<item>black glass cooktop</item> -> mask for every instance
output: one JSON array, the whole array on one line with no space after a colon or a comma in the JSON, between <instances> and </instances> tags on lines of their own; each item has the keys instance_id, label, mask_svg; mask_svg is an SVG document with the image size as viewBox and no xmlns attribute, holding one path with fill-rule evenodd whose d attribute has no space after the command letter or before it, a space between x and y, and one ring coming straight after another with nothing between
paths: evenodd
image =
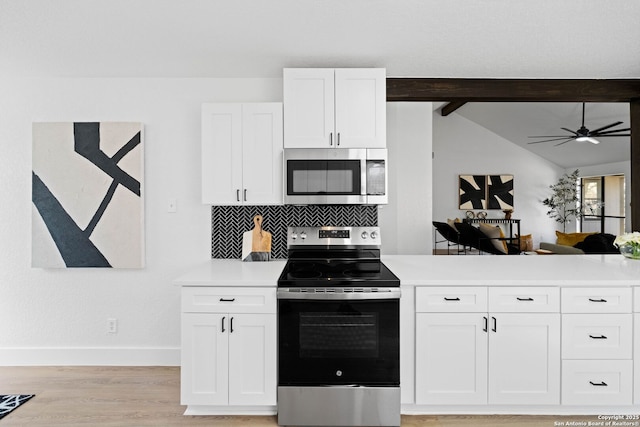
<instances>
[{"instance_id":1,"label":"black glass cooktop","mask_svg":"<svg viewBox=\"0 0 640 427\"><path fill-rule=\"evenodd\" d=\"M278 287L400 287L400 280L378 259L369 260L319 259L301 259L297 260L289 260L285 266L278 280Z\"/></svg>"}]
</instances>

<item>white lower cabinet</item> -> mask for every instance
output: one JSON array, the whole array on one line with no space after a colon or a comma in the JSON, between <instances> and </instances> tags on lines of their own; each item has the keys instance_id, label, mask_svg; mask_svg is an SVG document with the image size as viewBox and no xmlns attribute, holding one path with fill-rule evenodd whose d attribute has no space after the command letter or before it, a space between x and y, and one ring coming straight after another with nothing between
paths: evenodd
<instances>
[{"instance_id":1,"label":"white lower cabinet","mask_svg":"<svg viewBox=\"0 0 640 427\"><path fill-rule=\"evenodd\" d=\"M188 406L250 407L275 407L276 403L277 365L276 353L277 341L275 306L268 303L274 301L275 289L183 288L182 338L181 403Z\"/></svg>"},{"instance_id":2,"label":"white lower cabinet","mask_svg":"<svg viewBox=\"0 0 640 427\"><path fill-rule=\"evenodd\" d=\"M566 405L632 405L632 395L633 381L631 360L564 360L563 364L562 387L563 387L562 402Z\"/></svg>"},{"instance_id":3,"label":"white lower cabinet","mask_svg":"<svg viewBox=\"0 0 640 427\"><path fill-rule=\"evenodd\" d=\"M631 288L563 288L562 293L562 405L631 405L633 401L633 322Z\"/></svg>"},{"instance_id":4,"label":"white lower cabinet","mask_svg":"<svg viewBox=\"0 0 640 427\"><path fill-rule=\"evenodd\" d=\"M502 288L416 288L416 404L450 404L454 405L489 404L560 404L560 319L557 289L551 288L526 289ZM518 307L523 304L518 310L527 312L533 305L537 311L551 311L539 313L506 313L486 311L489 307L498 309L503 306ZM454 313L443 313L439 300ZM458 312L461 308L473 313ZM435 308L439 313L426 312ZM510 297L514 301L505 303Z\"/></svg>"}]
</instances>

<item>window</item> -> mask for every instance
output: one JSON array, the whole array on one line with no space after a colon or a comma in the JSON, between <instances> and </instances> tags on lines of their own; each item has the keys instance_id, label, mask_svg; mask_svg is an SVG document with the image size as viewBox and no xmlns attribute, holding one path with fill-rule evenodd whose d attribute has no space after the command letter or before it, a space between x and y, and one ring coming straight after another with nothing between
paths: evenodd
<instances>
[{"instance_id":1,"label":"window","mask_svg":"<svg viewBox=\"0 0 640 427\"><path fill-rule=\"evenodd\" d=\"M605 176L587 177L580 179L580 196L584 214L582 218L579 222L579 228L581 232L596 232L607 233L617 235L624 233L625 225L625 182L624 175L609 175Z\"/></svg>"}]
</instances>

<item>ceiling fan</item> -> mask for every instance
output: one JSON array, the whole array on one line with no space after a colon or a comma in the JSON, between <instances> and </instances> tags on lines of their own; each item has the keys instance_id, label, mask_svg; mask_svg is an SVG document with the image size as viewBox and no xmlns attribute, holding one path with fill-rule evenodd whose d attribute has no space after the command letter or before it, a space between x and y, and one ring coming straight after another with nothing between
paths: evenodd
<instances>
[{"instance_id":1,"label":"ceiling fan","mask_svg":"<svg viewBox=\"0 0 640 427\"><path fill-rule=\"evenodd\" d=\"M529 136L529 138L548 138L544 140L530 142L527 144L534 144L546 142L559 141L555 146L558 146L574 140L580 142L589 142L593 144L598 144L601 142L595 138L608 137L629 137L630 133L623 134L619 132L629 132L630 128L606 130L624 123L620 121L612 123L594 130L587 129L584 124L585 118L585 104L583 101L582 106L582 122L581 126L578 130L574 131L564 127L560 128L570 133L569 135L557 135L553 136L549 135L545 136Z\"/></svg>"}]
</instances>

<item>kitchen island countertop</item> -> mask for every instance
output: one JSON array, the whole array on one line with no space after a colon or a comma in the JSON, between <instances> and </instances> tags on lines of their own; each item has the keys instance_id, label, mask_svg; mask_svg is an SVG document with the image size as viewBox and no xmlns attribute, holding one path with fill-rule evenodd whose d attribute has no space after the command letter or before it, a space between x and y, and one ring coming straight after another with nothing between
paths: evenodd
<instances>
[{"instance_id":1,"label":"kitchen island countertop","mask_svg":"<svg viewBox=\"0 0 640 427\"><path fill-rule=\"evenodd\" d=\"M609 286L640 286L640 261L627 259L617 254L611 255L528 255L506 256L478 255L451 256L409 255L383 255L382 260L396 276L400 278L402 286L582 286L604 287ZM174 279L175 284L181 286L245 286L250 287L275 286L287 260L277 260L266 262L245 262L235 259L212 259Z\"/></svg>"},{"instance_id":2,"label":"kitchen island countertop","mask_svg":"<svg viewBox=\"0 0 640 427\"><path fill-rule=\"evenodd\" d=\"M592 286L640 286L640 260L629 260L618 254L610 255L525 255L503 256L480 255L442 256L416 255L383 255L382 260L401 280L401 286L429 285L434 286Z\"/></svg>"}]
</instances>

